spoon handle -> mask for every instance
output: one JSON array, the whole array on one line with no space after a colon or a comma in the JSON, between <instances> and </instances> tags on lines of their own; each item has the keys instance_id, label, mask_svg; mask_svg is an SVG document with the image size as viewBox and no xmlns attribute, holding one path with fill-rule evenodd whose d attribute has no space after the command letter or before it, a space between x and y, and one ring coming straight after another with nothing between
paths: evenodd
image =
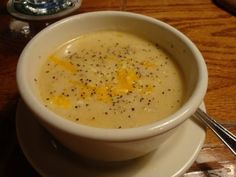
<instances>
[{"instance_id":1,"label":"spoon handle","mask_svg":"<svg viewBox=\"0 0 236 177\"><path fill-rule=\"evenodd\" d=\"M232 152L236 157L236 136L234 135L224 127L220 124L218 123L208 115L199 108L198 108L194 115L194 117L196 117L203 121L209 127L219 138Z\"/></svg>"}]
</instances>

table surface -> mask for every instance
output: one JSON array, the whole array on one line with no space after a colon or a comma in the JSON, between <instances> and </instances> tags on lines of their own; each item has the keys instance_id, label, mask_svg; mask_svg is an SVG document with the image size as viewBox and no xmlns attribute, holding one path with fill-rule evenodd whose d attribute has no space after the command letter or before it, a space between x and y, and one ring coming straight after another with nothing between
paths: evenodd
<instances>
[{"instance_id":1,"label":"table surface","mask_svg":"<svg viewBox=\"0 0 236 177\"><path fill-rule=\"evenodd\" d=\"M236 17L215 4L212 0L180 0L182 1L170 0L157 1L151 0L104 0L100 1L94 0L84 0L81 7L73 14L102 10L117 10L134 12L150 16L163 21L173 26L189 37L196 45L203 55L208 68L209 76L208 90L204 101L205 101L207 112L236 135ZM17 101L19 100L19 95L16 84L16 66L20 53L28 41L38 32L52 22L47 21L43 22L28 22L23 30L25 34L17 28L22 22L12 17L6 10L6 0L0 2L0 81L0 138L1 142L0 151L0 176L8 177L15 176L39 176L26 160L19 147L15 134L15 113ZM197 159L190 169L184 175L184 177L200 177L217 176L231 177L236 176L236 158L231 153L218 139L210 130L207 130L207 136L203 147ZM28 24L30 28L26 28Z\"/></svg>"}]
</instances>

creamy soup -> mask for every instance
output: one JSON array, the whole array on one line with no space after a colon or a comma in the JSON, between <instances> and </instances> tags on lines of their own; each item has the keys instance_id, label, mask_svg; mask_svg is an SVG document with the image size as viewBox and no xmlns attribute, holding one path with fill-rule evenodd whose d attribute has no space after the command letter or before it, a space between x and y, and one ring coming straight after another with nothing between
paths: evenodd
<instances>
[{"instance_id":1,"label":"creamy soup","mask_svg":"<svg viewBox=\"0 0 236 177\"><path fill-rule=\"evenodd\" d=\"M66 43L59 47L48 57L36 79L42 101L47 108L66 119L82 124L95 127L108 128L127 128L136 127L152 123L164 118L175 112L182 105L184 88L181 72L177 65L174 63L172 57L157 45L138 36L128 33L116 31L100 31L80 36Z\"/></svg>"}]
</instances>

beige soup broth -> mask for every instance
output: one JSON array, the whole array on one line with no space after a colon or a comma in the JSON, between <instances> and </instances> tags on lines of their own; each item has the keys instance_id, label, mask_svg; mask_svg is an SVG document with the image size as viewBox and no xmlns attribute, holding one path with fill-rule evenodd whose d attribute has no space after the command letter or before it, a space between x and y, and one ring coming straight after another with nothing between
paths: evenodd
<instances>
[{"instance_id":1,"label":"beige soup broth","mask_svg":"<svg viewBox=\"0 0 236 177\"><path fill-rule=\"evenodd\" d=\"M115 31L100 31L80 36L66 43L56 49L47 59L40 70L38 77L36 79L42 101L47 108L66 119L82 124L95 127L108 128L125 128L136 127L152 123L168 116L176 111L182 104L184 91L183 80L180 70L169 55L161 49L157 45L135 35L123 32Z\"/></svg>"}]
</instances>

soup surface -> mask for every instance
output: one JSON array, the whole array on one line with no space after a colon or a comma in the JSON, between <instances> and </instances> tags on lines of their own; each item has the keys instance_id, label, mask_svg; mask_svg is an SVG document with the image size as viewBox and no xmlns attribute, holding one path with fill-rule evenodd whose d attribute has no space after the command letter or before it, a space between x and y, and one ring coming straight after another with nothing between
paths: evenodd
<instances>
[{"instance_id":1,"label":"soup surface","mask_svg":"<svg viewBox=\"0 0 236 177\"><path fill-rule=\"evenodd\" d=\"M161 49L157 45L135 35L118 31L100 31L80 36L64 44L56 49L47 59L41 68L38 77L36 79L40 94L40 98L47 108L66 119L82 124L95 127L108 128L127 128L136 127L151 123L162 119L175 112L182 105L184 88L181 72L177 65L173 61L171 56Z\"/></svg>"}]
</instances>

